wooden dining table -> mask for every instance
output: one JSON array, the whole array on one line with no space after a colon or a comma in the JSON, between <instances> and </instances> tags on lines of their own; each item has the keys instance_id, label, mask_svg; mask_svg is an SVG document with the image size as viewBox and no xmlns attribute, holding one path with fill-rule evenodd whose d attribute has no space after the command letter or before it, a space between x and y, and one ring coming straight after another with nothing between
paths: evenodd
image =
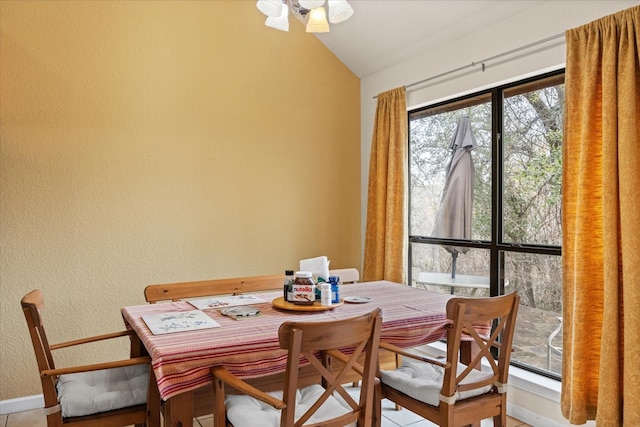
<instances>
[{"instance_id":1,"label":"wooden dining table","mask_svg":"<svg viewBox=\"0 0 640 427\"><path fill-rule=\"evenodd\" d=\"M405 348L439 340L445 336L446 315L445 310L446 304L451 295L441 294L387 281L374 281L341 286L341 298L357 297L358 303L345 302L330 309L308 311L300 309L288 310L274 306L273 301L282 296L282 291L263 292L252 294L265 302L252 305L260 309L259 315L236 319L223 315L218 308L201 310L221 326L213 328L154 335L142 317L156 314L194 310L194 306L186 301L182 301L125 307L121 309L125 323L136 332L141 344L140 350L150 355L159 393L164 402L165 426L186 427L192 426L194 416L212 412L205 401L205 410L197 402L197 395L212 389L211 366L224 365L235 375L260 385L277 389L277 380L262 380L274 377L285 370L286 352L278 347L278 328L285 321L329 321L354 317L380 307L383 317L381 340Z\"/></svg>"}]
</instances>

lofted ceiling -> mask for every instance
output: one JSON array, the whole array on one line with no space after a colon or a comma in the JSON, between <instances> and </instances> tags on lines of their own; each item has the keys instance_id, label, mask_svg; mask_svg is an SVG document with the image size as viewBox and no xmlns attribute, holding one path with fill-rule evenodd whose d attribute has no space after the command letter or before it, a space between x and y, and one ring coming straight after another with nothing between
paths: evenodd
<instances>
[{"instance_id":1,"label":"lofted ceiling","mask_svg":"<svg viewBox=\"0 0 640 427\"><path fill-rule=\"evenodd\" d=\"M320 41L360 78L364 78L409 59L417 52L426 52L439 45L468 35L478 30L551 0L349 0L354 10L354 15L348 20L338 24L331 24L331 32L316 35Z\"/></svg>"}]
</instances>

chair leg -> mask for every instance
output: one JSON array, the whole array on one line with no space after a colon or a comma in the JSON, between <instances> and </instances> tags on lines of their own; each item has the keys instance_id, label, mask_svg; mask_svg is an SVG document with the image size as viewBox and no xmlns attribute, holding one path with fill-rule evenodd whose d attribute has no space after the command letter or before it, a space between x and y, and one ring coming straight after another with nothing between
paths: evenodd
<instances>
[{"instance_id":1,"label":"chair leg","mask_svg":"<svg viewBox=\"0 0 640 427\"><path fill-rule=\"evenodd\" d=\"M60 412L57 412L57 413L46 415L47 421L47 426L50 427L62 427L63 423L62 422L62 418Z\"/></svg>"},{"instance_id":2,"label":"chair leg","mask_svg":"<svg viewBox=\"0 0 640 427\"><path fill-rule=\"evenodd\" d=\"M395 361L396 369L400 367L402 363L402 359L400 355L399 354L395 354ZM394 402L395 404L395 409L396 411L400 411L402 410L402 406Z\"/></svg>"},{"instance_id":3,"label":"chair leg","mask_svg":"<svg viewBox=\"0 0 640 427\"><path fill-rule=\"evenodd\" d=\"M382 421L382 391L380 383L376 382L374 386L374 394L373 399L374 403L373 412L373 427L381 427Z\"/></svg>"},{"instance_id":4,"label":"chair leg","mask_svg":"<svg viewBox=\"0 0 640 427\"><path fill-rule=\"evenodd\" d=\"M494 427L506 427L507 425L507 416L506 411L507 399L506 394L502 394L502 399L500 411L500 414L493 417L493 421Z\"/></svg>"},{"instance_id":5,"label":"chair leg","mask_svg":"<svg viewBox=\"0 0 640 427\"><path fill-rule=\"evenodd\" d=\"M213 419L215 427L223 427L227 425L225 403L224 405L225 396L224 383L218 378L214 377L213 385L214 395L214 399Z\"/></svg>"}]
</instances>

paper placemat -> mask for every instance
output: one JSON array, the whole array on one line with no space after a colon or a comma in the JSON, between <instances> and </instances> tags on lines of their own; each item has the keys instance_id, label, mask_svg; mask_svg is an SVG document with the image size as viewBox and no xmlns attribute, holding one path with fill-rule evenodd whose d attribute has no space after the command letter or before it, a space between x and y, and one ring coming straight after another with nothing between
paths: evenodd
<instances>
[{"instance_id":1,"label":"paper placemat","mask_svg":"<svg viewBox=\"0 0 640 427\"><path fill-rule=\"evenodd\" d=\"M266 303L267 301L254 295L247 294L245 295L239 295L215 297L210 297L191 299L186 299L189 303L200 310L229 307L243 305Z\"/></svg>"},{"instance_id":2,"label":"paper placemat","mask_svg":"<svg viewBox=\"0 0 640 427\"><path fill-rule=\"evenodd\" d=\"M147 315L143 315L142 318L154 335L157 335L170 333L203 329L220 327L220 324L214 320L205 313L199 310L190 310L192 311L170 312Z\"/></svg>"}]
</instances>

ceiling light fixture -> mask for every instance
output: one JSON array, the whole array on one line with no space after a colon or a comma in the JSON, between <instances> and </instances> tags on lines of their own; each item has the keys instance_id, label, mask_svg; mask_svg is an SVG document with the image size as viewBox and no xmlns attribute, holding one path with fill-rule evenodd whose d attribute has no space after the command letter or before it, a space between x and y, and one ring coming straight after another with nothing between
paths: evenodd
<instances>
[{"instance_id":1,"label":"ceiling light fixture","mask_svg":"<svg viewBox=\"0 0 640 427\"><path fill-rule=\"evenodd\" d=\"M268 17L264 25L283 31L288 31L289 27L288 15L290 11L304 21L306 20L306 31L316 33L329 32L329 21L333 24L343 22L352 16L354 12L347 0L326 0L328 6L328 22L324 6L326 1L324 0L258 0L256 7Z\"/></svg>"}]
</instances>

